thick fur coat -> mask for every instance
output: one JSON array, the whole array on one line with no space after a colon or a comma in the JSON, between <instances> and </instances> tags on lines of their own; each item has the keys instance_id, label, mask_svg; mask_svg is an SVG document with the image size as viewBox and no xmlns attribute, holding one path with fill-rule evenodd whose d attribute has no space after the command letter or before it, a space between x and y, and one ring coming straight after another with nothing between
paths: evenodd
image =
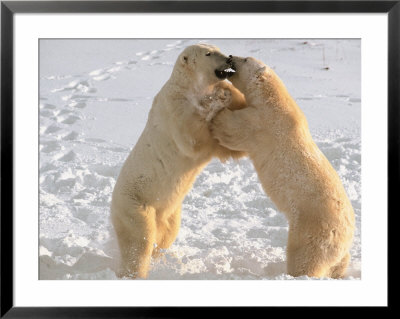
<instances>
[{"instance_id":1,"label":"thick fur coat","mask_svg":"<svg viewBox=\"0 0 400 319\"><path fill-rule=\"evenodd\" d=\"M230 78L232 82L245 96L248 107L241 110L222 110L212 121L211 127L214 137L224 146L233 150L247 152L253 163L265 191L280 210L286 215L289 225L289 234L287 248L287 270L290 275L296 276L329 277L338 278L344 275L349 262L349 249L351 245L354 231L354 212L340 179L336 172L312 139L305 116L290 95L282 82L272 69L261 62L251 58L234 57L233 62L236 67L236 74Z\"/></svg>"},{"instance_id":2,"label":"thick fur coat","mask_svg":"<svg viewBox=\"0 0 400 319\"><path fill-rule=\"evenodd\" d=\"M118 240L121 256L121 264L119 276L138 277L147 277L151 257L161 249L167 248L174 242L180 227L181 203L198 175L207 163L215 156L223 160L229 158L242 156L243 152L232 151L220 145L210 134L206 116L215 113L214 105L236 109L245 107L245 100L242 94L229 83L219 76L228 68L227 59L216 47L205 45L195 45L186 48L178 57L171 76L154 99L144 131L122 167L112 195L111 214L112 221Z\"/></svg>"}]
</instances>

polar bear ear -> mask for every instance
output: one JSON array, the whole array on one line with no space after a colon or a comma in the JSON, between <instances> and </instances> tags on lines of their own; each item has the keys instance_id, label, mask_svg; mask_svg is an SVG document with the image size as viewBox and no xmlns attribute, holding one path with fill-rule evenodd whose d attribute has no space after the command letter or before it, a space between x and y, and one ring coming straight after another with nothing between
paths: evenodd
<instances>
[{"instance_id":1,"label":"polar bear ear","mask_svg":"<svg viewBox=\"0 0 400 319\"><path fill-rule=\"evenodd\" d=\"M187 64L188 62L188 57L185 55L184 54L181 58L181 62L184 64Z\"/></svg>"}]
</instances>

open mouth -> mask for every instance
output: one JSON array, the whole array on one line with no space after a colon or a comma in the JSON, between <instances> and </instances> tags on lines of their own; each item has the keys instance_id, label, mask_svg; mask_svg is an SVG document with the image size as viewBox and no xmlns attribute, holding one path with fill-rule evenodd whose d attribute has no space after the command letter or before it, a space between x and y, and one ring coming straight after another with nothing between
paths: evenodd
<instances>
[{"instance_id":1,"label":"open mouth","mask_svg":"<svg viewBox=\"0 0 400 319\"><path fill-rule=\"evenodd\" d=\"M220 79L225 79L229 77L230 77L235 74L236 70L234 68L232 64L230 67L223 70L215 70L215 72L216 76Z\"/></svg>"}]
</instances>

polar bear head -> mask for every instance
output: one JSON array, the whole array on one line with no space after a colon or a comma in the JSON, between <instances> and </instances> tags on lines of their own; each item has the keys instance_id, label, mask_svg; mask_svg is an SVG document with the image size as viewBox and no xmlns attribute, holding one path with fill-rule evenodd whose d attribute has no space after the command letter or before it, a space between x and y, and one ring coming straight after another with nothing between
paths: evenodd
<instances>
[{"instance_id":1,"label":"polar bear head","mask_svg":"<svg viewBox=\"0 0 400 319\"><path fill-rule=\"evenodd\" d=\"M236 71L229 79L235 87L244 93L250 85L248 85L263 77L270 69L270 68L260 61L254 58L250 57L239 57L235 56L230 59L232 63L231 67Z\"/></svg>"},{"instance_id":2,"label":"polar bear head","mask_svg":"<svg viewBox=\"0 0 400 319\"><path fill-rule=\"evenodd\" d=\"M232 73L230 58L221 53L217 47L207 44L197 44L189 46L180 54L176 63L174 71L182 72L188 76L191 81L194 79L196 83L205 86L214 84L219 81L228 78Z\"/></svg>"}]
</instances>

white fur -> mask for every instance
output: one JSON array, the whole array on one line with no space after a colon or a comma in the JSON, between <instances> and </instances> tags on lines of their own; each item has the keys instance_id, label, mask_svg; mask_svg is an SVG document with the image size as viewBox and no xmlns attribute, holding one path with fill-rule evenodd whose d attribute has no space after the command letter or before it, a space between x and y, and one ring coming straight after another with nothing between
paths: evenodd
<instances>
[{"instance_id":1,"label":"white fur","mask_svg":"<svg viewBox=\"0 0 400 319\"><path fill-rule=\"evenodd\" d=\"M287 91L284 85L275 72L263 63L252 58L243 58L235 57L233 60L237 70L231 81L245 96L248 107L241 110L232 111L224 109L213 119L211 127L213 134L222 145L233 150L248 152L264 189L277 206L287 217L289 224L289 235L287 249L287 265L288 273L294 276L307 275L317 277L329 276L336 278L344 276L350 257L349 253L354 231L354 212L337 173L312 139L305 116Z\"/></svg>"},{"instance_id":2,"label":"white fur","mask_svg":"<svg viewBox=\"0 0 400 319\"><path fill-rule=\"evenodd\" d=\"M111 210L112 221L117 235L121 254L121 267L120 276L138 277L147 277L151 256L159 253L160 249L168 248L174 241L179 230L181 205L185 195L190 189L196 177L214 155L223 160L233 156L238 157L244 153L228 150L220 145L211 136L206 119L209 110L213 108L212 102L225 95L220 104L233 108L243 107L245 103L243 95L225 81L220 81L215 74L215 69L227 69L226 58L216 47L205 45L195 45L187 48L181 53L177 60L170 78L154 99L145 128L138 141L122 168L113 192Z\"/></svg>"}]
</instances>

